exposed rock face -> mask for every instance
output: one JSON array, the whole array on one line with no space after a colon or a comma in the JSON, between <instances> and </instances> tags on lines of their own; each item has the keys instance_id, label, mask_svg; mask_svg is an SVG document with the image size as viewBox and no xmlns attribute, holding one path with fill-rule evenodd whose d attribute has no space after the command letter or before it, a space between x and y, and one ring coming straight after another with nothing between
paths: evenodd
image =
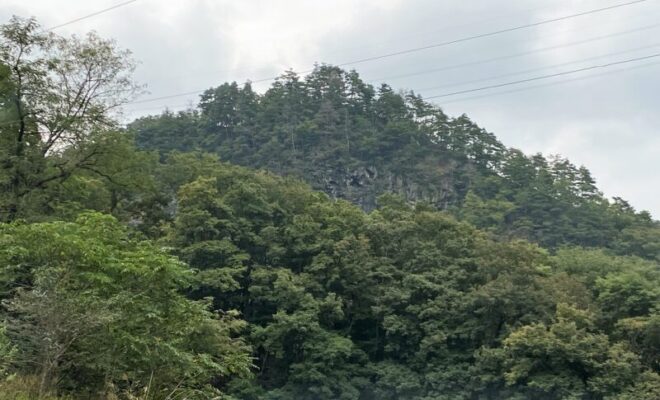
<instances>
[{"instance_id":1,"label":"exposed rock face","mask_svg":"<svg viewBox=\"0 0 660 400\"><path fill-rule=\"evenodd\" d=\"M375 210L377 197L384 193L392 193L400 195L410 202L427 202L441 209L446 208L454 194L455 190L449 177L438 179L431 184L423 184L413 179L371 166L351 168L321 168L310 173L310 179L306 179L314 189L323 191L331 197L337 199L343 199L359 205L365 211Z\"/></svg>"}]
</instances>

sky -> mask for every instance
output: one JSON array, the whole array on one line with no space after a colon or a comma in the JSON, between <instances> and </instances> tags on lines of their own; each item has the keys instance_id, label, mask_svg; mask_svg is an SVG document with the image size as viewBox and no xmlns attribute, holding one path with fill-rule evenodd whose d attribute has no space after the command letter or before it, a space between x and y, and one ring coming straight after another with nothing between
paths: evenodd
<instances>
[{"instance_id":1,"label":"sky","mask_svg":"<svg viewBox=\"0 0 660 400\"><path fill-rule=\"evenodd\" d=\"M442 107L451 117L466 114L477 124L496 135L504 144L531 153L558 154L590 169L604 195L623 197L639 210L648 210L658 220L660 214L660 0L649 0L571 18L560 18L633 0L344 0L323 1L295 0L140 0L54 30L61 35L82 34L95 29L102 37L115 38L120 47L130 49L138 63L134 78L148 90L135 104L126 105L125 120L143 115L187 108L197 103L197 93L155 101L151 98L203 90L230 81L245 82L276 76L286 70L305 71L317 63L341 64L532 24L535 26L346 66L359 72L363 79L376 85L385 82L397 89L412 90ZM119 0L1 0L0 21L7 21L11 15L34 16L46 29L124 2ZM257 90L265 90L271 82L254 84Z\"/></svg>"}]
</instances>

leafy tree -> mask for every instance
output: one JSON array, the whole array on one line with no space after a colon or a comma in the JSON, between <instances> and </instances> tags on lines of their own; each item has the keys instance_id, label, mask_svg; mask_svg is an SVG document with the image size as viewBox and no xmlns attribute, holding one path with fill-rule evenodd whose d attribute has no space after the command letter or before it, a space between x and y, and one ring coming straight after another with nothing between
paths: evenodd
<instances>
[{"instance_id":1,"label":"leafy tree","mask_svg":"<svg viewBox=\"0 0 660 400\"><path fill-rule=\"evenodd\" d=\"M12 363L15 362L16 354L16 348L11 342L6 333L7 329L4 323L0 328L0 376L5 377L9 371Z\"/></svg>"},{"instance_id":2,"label":"leafy tree","mask_svg":"<svg viewBox=\"0 0 660 400\"><path fill-rule=\"evenodd\" d=\"M315 189L358 204L368 212L377 207L377 196L386 193L399 194L412 203L426 202L497 234L530 240L549 248L571 245L611 248L619 253L654 259L660 254L658 243L660 229L647 213L638 212L623 200L608 201L599 191L589 170L558 156L526 155L515 149L506 149L493 134L478 126L465 115L451 118L413 92L397 92L385 84L376 88L362 81L357 73L329 65L318 65L309 75L301 77L290 71L285 73L263 94L254 93L250 85L239 87L235 82L208 89L201 97L198 110L140 118L130 125L141 148L161 151L203 149L216 153L225 161L302 179Z\"/></svg>"},{"instance_id":3,"label":"leafy tree","mask_svg":"<svg viewBox=\"0 0 660 400\"><path fill-rule=\"evenodd\" d=\"M210 398L344 400L409 399L654 399L659 397L660 312L659 223L620 198L605 199L588 170L558 156L529 155L503 146L496 137L463 115L452 118L414 92L398 92L385 84L375 88L361 80L357 72L321 64L303 78L288 70L263 93L229 82L203 92L198 108L137 119L124 131L114 121L113 110L138 90L128 75L133 65L128 53L96 36L65 38L41 31L34 20L13 19L0 30L0 205L4 224L0 223L0 398L34 398L205 399Z\"/></svg>"},{"instance_id":4,"label":"leafy tree","mask_svg":"<svg viewBox=\"0 0 660 400\"><path fill-rule=\"evenodd\" d=\"M2 220L10 221L21 215L30 215L21 209L45 202L43 190L66 180L77 170L97 171L97 158L107 150L100 146L102 135L115 126L111 112L132 97L138 89L129 77L134 65L127 52L119 50L114 42L89 34L83 38L76 37L66 38L43 32L34 19L23 20L15 17L0 28L0 84L4 110L1 130L0 155L2 194L1 198Z\"/></svg>"},{"instance_id":5,"label":"leafy tree","mask_svg":"<svg viewBox=\"0 0 660 400\"><path fill-rule=\"evenodd\" d=\"M637 353L641 358L642 362L656 372L660 373L660 317L656 309L651 315L640 317L624 318L619 320L616 325L616 330L614 331L615 337L619 337L630 343L631 349Z\"/></svg>"},{"instance_id":6,"label":"leafy tree","mask_svg":"<svg viewBox=\"0 0 660 400\"><path fill-rule=\"evenodd\" d=\"M19 223L0 227L3 251L0 257L5 272L2 279L9 321L7 335L18 351L14 365L18 370L39 375L40 394L47 393L54 389L96 392L100 390L106 392L144 389L163 397L175 392L210 393L210 386L215 380L248 375L250 366L247 349L241 340L232 338L243 325L230 310L219 314L210 311L205 301L196 302L186 299L181 292L191 284L194 275L185 266L149 243L135 239L111 217L95 214L83 214L73 223L58 222L26 225Z\"/></svg>"},{"instance_id":7,"label":"leafy tree","mask_svg":"<svg viewBox=\"0 0 660 400\"><path fill-rule=\"evenodd\" d=\"M565 305L558 305L555 321L549 325L538 323L522 327L509 335L504 342L504 346L500 349L483 351L481 356L487 359L495 359L502 369L501 376L510 390L510 398L526 398L533 397L545 399L588 398L618 398L620 392L625 388L636 387L641 396L650 395L657 389L650 386L642 389L642 385L637 386L636 381L642 370L638 357L626 349L625 343L611 344L606 335L599 333L595 330L594 317L588 312ZM654 373L646 372L652 381Z\"/></svg>"}]
</instances>

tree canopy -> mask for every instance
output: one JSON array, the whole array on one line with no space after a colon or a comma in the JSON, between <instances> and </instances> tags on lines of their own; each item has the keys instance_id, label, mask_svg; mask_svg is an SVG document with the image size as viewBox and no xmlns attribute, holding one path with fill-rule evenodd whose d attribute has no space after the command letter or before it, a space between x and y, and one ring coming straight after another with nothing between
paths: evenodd
<instances>
[{"instance_id":1,"label":"tree canopy","mask_svg":"<svg viewBox=\"0 0 660 400\"><path fill-rule=\"evenodd\" d=\"M608 200L598 189L588 169L576 166L560 156L525 155L519 150L506 148L493 134L480 127L464 115L454 118L413 92L396 92L386 84L376 88L362 81L357 73L326 65L319 65L305 78L287 71L263 94L255 92L249 84L226 83L202 93L197 109L140 118L128 125L140 148L162 152L202 150L215 153L224 161L302 179L314 189L357 204L366 211L374 210L378 195L394 192L411 202L425 202L500 236L525 239L549 248L571 245L609 248L620 254L633 254L652 259L660 256L660 225L645 212L638 212L623 199Z\"/></svg>"},{"instance_id":2,"label":"tree canopy","mask_svg":"<svg viewBox=\"0 0 660 400\"><path fill-rule=\"evenodd\" d=\"M262 94L231 82L205 91L196 110L141 118L122 129L112 112L139 88L129 78L132 62L125 51L94 35L69 38L43 33L34 20L13 19L0 29L0 208L0 399L75 399L170 400L174 399L443 400L541 399L620 400L660 399L660 228L647 212L638 212L622 198L605 199L587 169L560 157L531 156L509 148L464 116L452 118L417 95L365 84L356 72L322 64L304 78L288 71Z\"/></svg>"}]
</instances>

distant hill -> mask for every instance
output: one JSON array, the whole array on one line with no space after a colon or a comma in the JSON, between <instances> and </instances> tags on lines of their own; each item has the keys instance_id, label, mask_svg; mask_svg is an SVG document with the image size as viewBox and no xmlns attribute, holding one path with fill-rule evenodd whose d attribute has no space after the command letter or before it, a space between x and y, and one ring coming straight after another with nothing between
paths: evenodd
<instances>
[{"instance_id":1,"label":"distant hill","mask_svg":"<svg viewBox=\"0 0 660 400\"><path fill-rule=\"evenodd\" d=\"M547 158L539 154L529 156L516 149L507 148L496 137L473 122L465 115L455 118L447 116L441 109L412 92L401 93L384 84L377 88L362 81L358 73L323 64L303 78L292 72L285 73L263 94L256 93L249 84L226 83L203 92L197 110L139 118L130 124L128 129L135 133L138 146L162 152L200 150L216 153L225 161L302 179L332 197L346 199L368 211L375 208L378 196L385 193L396 193L411 202L426 202L436 208L448 211L477 226L508 237L522 237L552 248L566 244L611 248L619 253L660 259L660 225L646 212L637 212L624 199L607 200L598 189L588 169L576 166L561 157Z\"/></svg>"}]
</instances>

